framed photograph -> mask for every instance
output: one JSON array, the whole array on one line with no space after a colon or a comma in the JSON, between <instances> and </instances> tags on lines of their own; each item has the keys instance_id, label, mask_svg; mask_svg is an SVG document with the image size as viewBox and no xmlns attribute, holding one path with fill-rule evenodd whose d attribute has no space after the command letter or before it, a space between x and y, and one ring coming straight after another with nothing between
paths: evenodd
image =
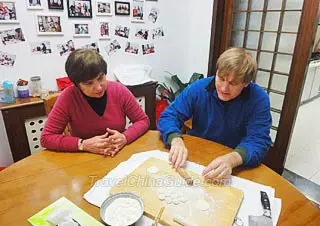
<instances>
[{"instance_id":1,"label":"framed photograph","mask_svg":"<svg viewBox=\"0 0 320 226\"><path fill-rule=\"evenodd\" d=\"M68 17L85 18L92 18L92 7L91 0L67 0L68 16Z\"/></svg>"},{"instance_id":2,"label":"framed photograph","mask_svg":"<svg viewBox=\"0 0 320 226\"><path fill-rule=\"evenodd\" d=\"M69 40L65 43L61 43L57 45L58 53L59 51L60 56L67 55L68 55L75 50L74 44L73 40Z\"/></svg>"},{"instance_id":3,"label":"framed photograph","mask_svg":"<svg viewBox=\"0 0 320 226\"><path fill-rule=\"evenodd\" d=\"M144 1L142 0L133 0L132 5L132 22L135 22L144 23Z\"/></svg>"},{"instance_id":4,"label":"framed photograph","mask_svg":"<svg viewBox=\"0 0 320 226\"><path fill-rule=\"evenodd\" d=\"M0 36L1 40L4 45L11 44L19 43L22 42L26 41L23 33L21 28L14 28L16 29L11 29L0 31Z\"/></svg>"},{"instance_id":5,"label":"framed photograph","mask_svg":"<svg viewBox=\"0 0 320 226\"><path fill-rule=\"evenodd\" d=\"M48 0L48 8L51 9L63 10L64 9L63 0Z\"/></svg>"},{"instance_id":6,"label":"framed photograph","mask_svg":"<svg viewBox=\"0 0 320 226\"><path fill-rule=\"evenodd\" d=\"M129 37L129 33L130 29L129 27L121 26L122 25L117 25L115 28L115 35L125 38L128 38Z\"/></svg>"},{"instance_id":7,"label":"framed photograph","mask_svg":"<svg viewBox=\"0 0 320 226\"><path fill-rule=\"evenodd\" d=\"M0 0L0 23L19 23L19 21L17 19L16 9L16 5L15 1L11 0L12 1L6 0Z\"/></svg>"},{"instance_id":8,"label":"framed photograph","mask_svg":"<svg viewBox=\"0 0 320 226\"><path fill-rule=\"evenodd\" d=\"M115 15L125 15L129 16L130 14L130 2L115 1L114 3L115 7Z\"/></svg>"},{"instance_id":9,"label":"framed photograph","mask_svg":"<svg viewBox=\"0 0 320 226\"><path fill-rule=\"evenodd\" d=\"M63 35L61 25L61 19L60 15L46 14L39 14L37 15L36 16L36 23L38 35Z\"/></svg>"},{"instance_id":10,"label":"framed photograph","mask_svg":"<svg viewBox=\"0 0 320 226\"><path fill-rule=\"evenodd\" d=\"M33 41L35 42L30 42L30 46L32 54L40 55L45 54L51 54L52 52L51 45L49 41Z\"/></svg>"},{"instance_id":11,"label":"framed photograph","mask_svg":"<svg viewBox=\"0 0 320 226\"><path fill-rule=\"evenodd\" d=\"M43 0L26 0L27 8L28 9L32 9L30 10L34 9L37 10L41 9L39 10L43 9L43 5L41 1Z\"/></svg>"},{"instance_id":12,"label":"framed photograph","mask_svg":"<svg viewBox=\"0 0 320 226\"><path fill-rule=\"evenodd\" d=\"M90 24L81 22L77 23L79 22L74 22L73 25L73 36L76 37L90 37L89 29L89 25Z\"/></svg>"},{"instance_id":13,"label":"framed photograph","mask_svg":"<svg viewBox=\"0 0 320 226\"><path fill-rule=\"evenodd\" d=\"M96 3L96 10L97 8L96 15L99 16L111 16L112 14L112 12L111 1L103 0L97 0Z\"/></svg>"},{"instance_id":14,"label":"framed photograph","mask_svg":"<svg viewBox=\"0 0 320 226\"><path fill-rule=\"evenodd\" d=\"M110 33L111 23L108 21L100 21L99 24L99 39L110 39Z\"/></svg>"}]
</instances>

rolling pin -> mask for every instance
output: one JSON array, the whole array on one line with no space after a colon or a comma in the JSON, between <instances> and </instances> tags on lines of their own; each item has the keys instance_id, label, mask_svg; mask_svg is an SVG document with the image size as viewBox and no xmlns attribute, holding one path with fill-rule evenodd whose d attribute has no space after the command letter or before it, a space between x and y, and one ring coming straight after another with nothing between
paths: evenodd
<instances>
[{"instance_id":1,"label":"rolling pin","mask_svg":"<svg viewBox=\"0 0 320 226\"><path fill-rule=\"evenodd\" d=\"M193 181L192 179L186 171L182 168L177 168L176 170L182 178L186 181L188 185L193 185Z\"/></svg>"},{"instance_id":2,"label":"rolling pin","mask_svg":"<svg viewBox=\"0 0 320 226\"><path fill-rule=\"evenodd\" d=\"M195 224L190 222L191 221L187 221L186 219L179 215L175 215L173 219L173 220L181 225L186 226L199 226Z\"/></svg>"}]
</instances>

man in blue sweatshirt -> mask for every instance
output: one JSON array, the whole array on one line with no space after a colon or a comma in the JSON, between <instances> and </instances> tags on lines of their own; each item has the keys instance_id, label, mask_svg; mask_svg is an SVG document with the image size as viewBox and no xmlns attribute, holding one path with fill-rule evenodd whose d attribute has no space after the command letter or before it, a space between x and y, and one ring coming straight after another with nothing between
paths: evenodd
<instances>
[{"instance_id":1,"label":"man in blue sweatshirt","mask_svg":"<svg viewBox=\"0 0 320 226\"><path fill-rule=\"evenodd\" d=\"M270 134L270 130L272 123L269 97L265 91L256 84L251 82L257 70L257 65L255 60L251 54L240 48L231 48L224 52L218 59L216 76L214 76L200 80L187 87L165 111L161 115L158 124L158 128L165 144L170 146L169 161L175 168L182 167L187 159L188 155L188 151L184 144L181 134L181 127L186 120L192 118L192 129L188 134L217 142L234 149L234 151L223 156L216 158L207 166L203 172L203 176L207 179L222 179L230 176L233 168L242 165L253 167L258 166L263 160L271 144Z\"/></svg>"}]
</instances>

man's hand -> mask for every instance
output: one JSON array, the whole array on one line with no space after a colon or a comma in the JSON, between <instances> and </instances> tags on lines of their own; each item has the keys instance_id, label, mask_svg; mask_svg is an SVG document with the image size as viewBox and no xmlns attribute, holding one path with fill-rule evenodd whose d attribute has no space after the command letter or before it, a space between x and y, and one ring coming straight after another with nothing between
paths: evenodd
<instances>
[{"instance_id":1,"label":"man's hand","mask_svg":"<svg viewBox=\"0 0 320 226\"><path fill-rule=\"evenodd\" d=\"M240 155L236 152L232 152L232 153L227 154L217 158L212 161L204 170L202 174L202 177L203 175L205 179L216 179L218 180L227 178L231 176L233 168L242 164L242 159Z\"/></svg>"},{"instance_id":2,"label":"man's hand","mask_svg":"<svg viewBox=\"0 0 320 226\"><path fill-rule=\"evenodd\" d=\"M179 137L177 137L173 139L171 143L171 146L169 154L169 161L171 165L175 168L182 168L185 163L187 159L188 155L188 151L184 144L183 140Z\"/></svg>"},{"instance_id":3,"label":"man's hand","mask_svg":"<svg viewBox=\"0 0 320 226\"><path fill-rule=\"evenodd\" d=\"M107 127L107 132L112 136L109 136L109 138L111 142L113 150L110 151L110 153L112 157L116 154L127 144L127 140L125 135L121 133L116 130L112 130L108 128Z\"/></svg>"},{"instance_id":4,"label":"man's hand","mask_svg":"<svg viewBox=\"0 0 320 226\"><path fill-rule=\"evenodd\" d=\"M108 155L110 155L110 150L111 152L114 148L113 149L112 144L110 138L108 138L109 133L107 131L105 134L98 136L93 137L89 139L84 140L83 143L83 150L86 151L93 153L99 154L107 156Z\"/></svg>"}]
</instances>

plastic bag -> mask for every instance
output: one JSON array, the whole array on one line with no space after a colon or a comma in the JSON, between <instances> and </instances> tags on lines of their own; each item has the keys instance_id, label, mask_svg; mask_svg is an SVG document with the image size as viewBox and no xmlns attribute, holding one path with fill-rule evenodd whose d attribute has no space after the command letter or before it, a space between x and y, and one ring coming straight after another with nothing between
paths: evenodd
<instances>
[{"instance_id":1,"label":"plastic bag","mask_svg":"<svg viewBox=\"0 0 320 226\"><path fill-rule=\"evenodd\" d=\"M122 64L115 68L113 72L115 76L122 84L130 86L143 84L152 81L156 81L150 77L152 70L151 66L147 65L137 64L139 65L124 65Z\"/></svg>"},{"instance_id":2,"label":"plastic bag","mask_svg":"<svg viewBox=\"0 0 320 226\"><path fill-rule=\"evenodd\" d=\"M68 77L64 77L60 78L57 78L56 80L59 90L60 91L61 91L70 86L73 85L73 84Z\"/></svg>"}]
</instances>

